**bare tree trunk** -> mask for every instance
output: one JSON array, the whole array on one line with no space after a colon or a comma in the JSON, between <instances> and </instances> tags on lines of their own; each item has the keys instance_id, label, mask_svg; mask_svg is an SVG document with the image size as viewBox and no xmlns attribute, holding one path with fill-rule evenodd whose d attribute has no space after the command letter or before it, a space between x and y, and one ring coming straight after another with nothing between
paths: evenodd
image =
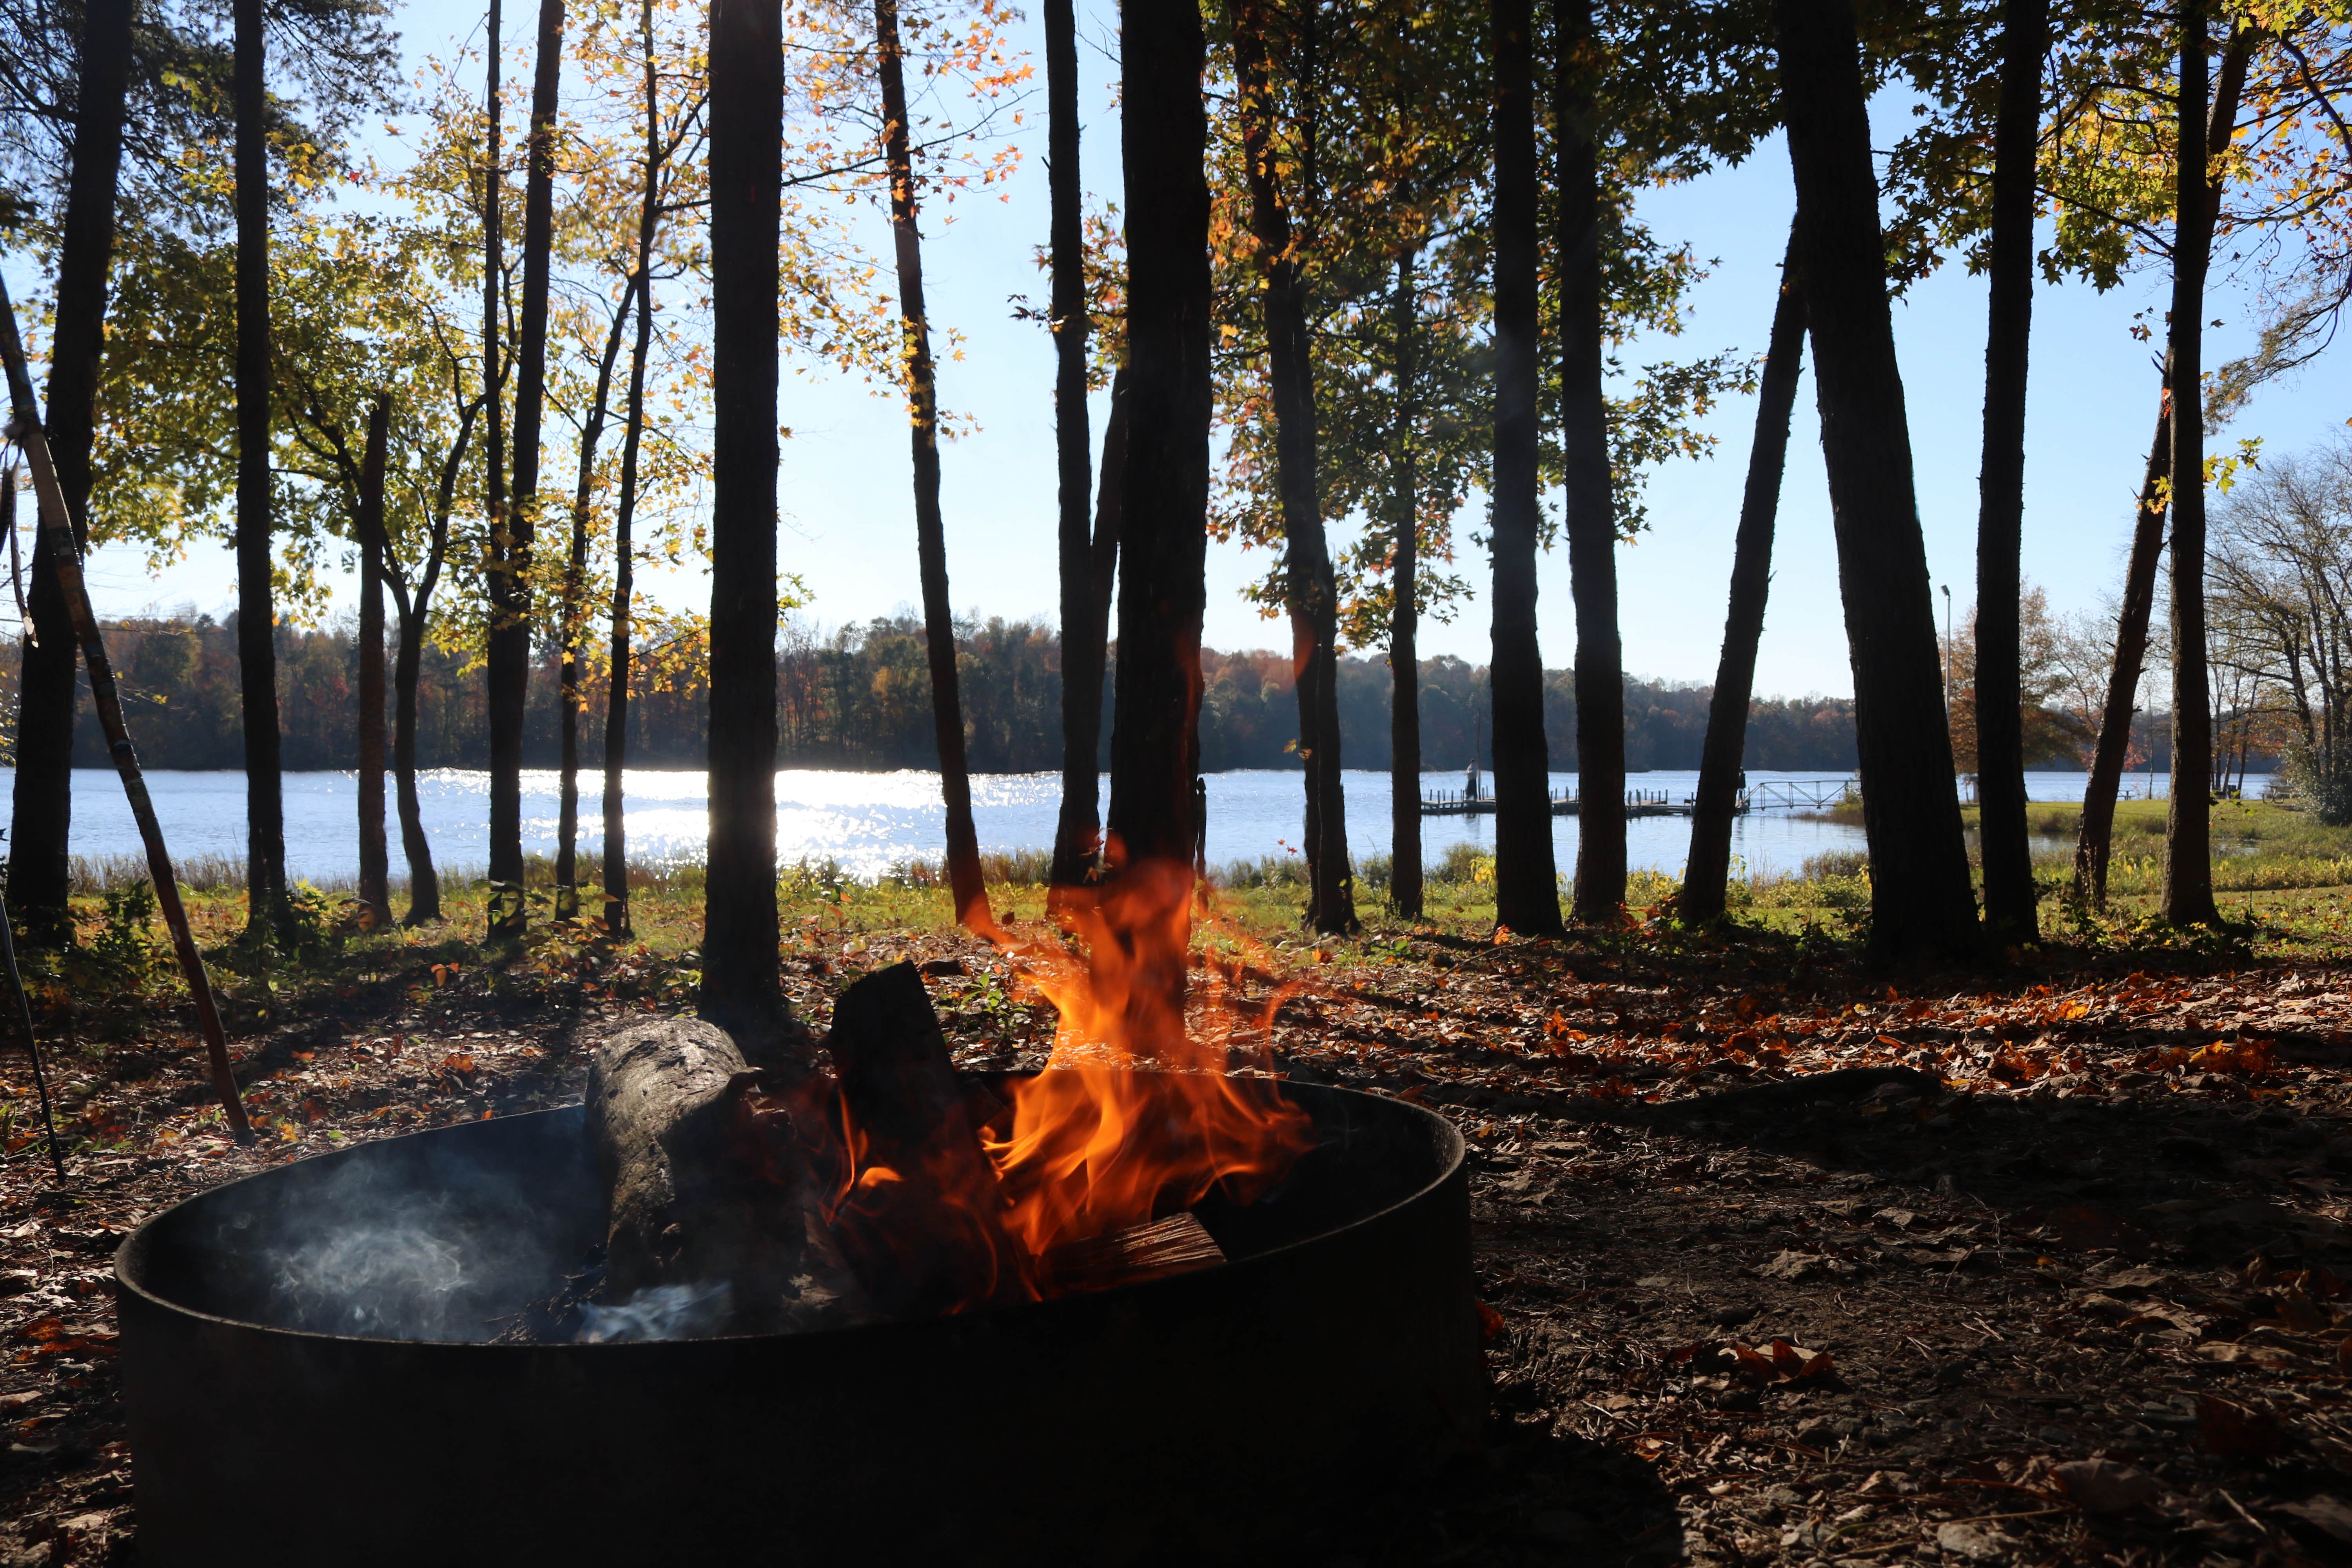
<instances>
[{"instance_id":1,"label":"bare tree trunk","mask_svg":"<svg viewBox=\"0 0 2352 1568\"><path fill-rule=\"evenodd\" d=\"M625 287L610 326L599 366L593 398L580 438L569 550L561 593L560 618L562 655L560 669L560 792L555 913L558 919L575 920L580 912L576 869L582 662L580 645L584 633L583 596L589 553L589 531L595 458L605 426L614 370L637 287L635 278Z\"/></svg>"},{"instance_id":2,"label":"bare tree trunk","mask_svg":"<svg viewBox=\"0 0 2352 1568\"><path fill-rule=\"evenodd\" d=\"M2162 913L2176 925L2219 923L2211 878L2209 784L2212 745L2204 596L2206 531L2201 367L2203 297L2215 215L2209 180L2204 113L2208 91L2208 13L2205 0L2181 0L2178 9L2179 31L2178 174L2170 342L2174 362L2170 568L2172 652L2172 786L2168 804Z\"/></svg>"},{"instance_id":3,"label":"bare tree trunk","mask_svg":"<svg viewBox=\"0 0 2352 1568\"><path fill-rule=\"evenodd\" d=\"M1791 416L1802 367L1806 313L1792 235L1783 270L1759 384L1759 400L1735 547L1727 620L1694 805L1692 834L1679 904L1681 917L1692 925L1715 921L1724 914L1732 833L1758 650L1769 596L1771 555Z\"/></svg>"},{"instance_id":4,"label":"bare tree trunk","mask_svg":"<svg viewBox=\"0 0 2352 1568\"><path fill-rule=\"evenodd\" d=\"M1336 699L1337 589L1321 510L1312 352L1307 319L1307 288L1289 205L1276 180L1272 58L1258 0L1240 0L1231 8L1244 144L1263 293L1276 428L1276 483L1286 541L1285 575L1305 777L1310 889L1307 919L1317 931L1342 934L1357 925L1345 833L1345 809Z\"/></svg>"},{"instance_id":5,"label":"bare tree trunk","mask_svg":"<svg viewBox=\"0 0 2352 1568\"><path fill-rule=\"evenodd\" d=\"M603 789L604 921L608 937L618 941L631 932L627 877L625 784L631 668L634 560L632 530L638 490L640 454L645 420L645 382L653 344L652 251L660 216L660 176L665 159L661 140L652 0L640 0L640 41L644 55L645 158L635 258L639 306L625 417L622 469L614 540L615 570L611 607L611 637L604 737Z\"/></svg>"},{"instance_id":6,"label":"bare tree trunk","mask_svg":"<svg viewBox=\"0 0 2352 1568\"><path fill-rule=\"evenodd\" d=\"M1168 861L1190 868L1195 846L1201 630L1204 610L1212 394L1209 194L1205 176L1206 123L1201 95L1205 44L1195 0L1129 0L1122 17L1122 148L1129 258L1129 435L1120 531L1119 619L1108 833L1131 863ZM1167 996L1181 997L1181 973L1152 980Z\"/></svg>"},{"instance_id":7,"label":"bare tree trunk","mask_svg":"<svg viewBox=\"0 0 2352 1568\"><path fill-rule=\"evenodd\" d=\"M404 858L409 870L410 896L403 924L415 926L442 919L437 874L423 819L416 779L418 681L425 625L425 606L421 598L414 611L401 617L394 667L394 704L393 753L396 802Z\"/></svg>"},{"instance_id":8,"label":"bare tree trunk","mask_svg":"<svg viewBox=\"0 0 2352 1568\"><path fill-rule=\"evenodd\" d=\"M782 92L781 0L713 0L710 26L709 165L714 407L709 773L709 817L701 1016L751 1042L772 1039L787 1024L779 975L775 833L778 384Z\"/></svg>"},{"instance_id":9,"label":"bare tree trunk","mask_svg":"<svg viewBox=\"0 0 2352 1568\"><path fill-rule=\"evenodd\" d=\"M1391 303L1396 414L1392 438L1391 509L1393 543L1390 658L1392 683L1391 731L1391 907L1402 919L1419 921L1423 911L1423 876L1420 799L1421 752L1417 653L1418 594L1419 314L1416 247L1408 247L1399 258Z\"/></svg>"},{"instance_id":10,"label":"bare tree trunk","mask_svg":"<svg viewBox=\"0 0 2352 1568\"><path fill-rule=\"evenodd\" d=\"M936 372L929 337L897 0L876 0L880 78L884 98L886 161L889 176L906 382L909 402L919 563L935 731L945 806L946 858L958 922L982 931L994 925L982 879L973 821L941 511Z\"/></svg>"},{"instance_id":11,"label":"bare tree trunk","mask_svg":"<svg viewBox=\"0 0 2352 1568\"><path fill-rule=\"evenodd\" d=\"M271 516L268 126L264 58L266 30L261 0L236 0L234 6L236 134L236 394L238 454L236 500L237 627L247 812L248 925L279 931L286 919L279 720L276 687Z\"/></svg>"},{"instance_id":12,"label":"bare tree trunk","mask_svg":"<svg viewBox=\"0 0 2352 1568\"><path fill-rule=\"evenodd\" d=\"M541 0L527 157L520 312L518 326L512 497L503 529L493 526L490 578L494 614L487 639L488 718L490 756L488 874L491 886L489 935L504 941L519 941L528 929L520 828L520 776L530 658L532 605L529 576L536 531L552 231L553 141L564 23L563 0Z\"/></svg>"},{"instance_id":13,"label":"bare tree trunk","mask_svg":"<svg viewBox=\"0 0 2352 1568\"><path fill-rule=\"evenodd\" d=\"M1538 635L1536 564L1538 530L1539 336L1538 281L1538 183L1535 139L1531 0L1494 0L1495 188L1493 202L1496 395L1491 539L1494 574L1491 679L1498 924L1526 936L1561 932L1552 835L1541 658Z\"/></svg>"},{"instance_id":14,"label":"bare tree trunk","mask_svg":"<svg viewBox=\"0 0 2352 1568\"><path fill-rule=\"evenodd\" d=\"M59 255L46 430L78 546L86 545L95 412L103 346L131 37L131 0L89 0L84 13L75 134ZM52 532L37 525L26 614L32 624L22 654L7 887L12 914L34 944L64 947L74 940L68 907L72 740L77 707L77 650L73 624L52 558Z\"/></svg>"},{"instance_id":15,"label":"bare tree trunk","mask_svg":"<svg viewBox=\"0 0 2352 1568\"><path fill-rule=\"evenodd\" d=\"M1622 649L1618 618L1614 501L1604 377L1606 367L1601 241L1604 222L1594 121L1601 61L1594 45L1591 0L1552 0L1559 57L1554 72L1554 110L1559 222L1561 430L1565 475L1566 523L1578 637L1575 671L1580 811L1573 913L1581 923L1613 921L1622 911L1627 870Z\"/></svg>"},{"instance_id":16,"label":"bare tree trunk","mask_svg":"<svg viewBox=\"0 0 2352 1568\"><path fill-rule=\"evenodd\" d=\"M1804 283L1855 694L1858 750L1873 882L1869 958L1880 965L1974 955L1979 936L1960 818L1901 380L1895 351L1866 106L1853 14L1847 0L1777 0L1780 69L1798 199L1797 247Z\"/></svg>"},{"instance_id":17,"label":"bare tree trunk","mask_svg":"<svg viewBox=\"0 0 2352 1568\"><path fill-rule=\"evenodd\" d=\"M502 61L500 32L502 0L489 0L486 26L486 155L483 218L484 233L483 373L486 394L485 472L489 547L486 575L491 629L488 638L488 683L491 726L491 773L488 806L490 840L489 874L494 885L505 878L515 889L512 900L520 907L519 793L514 806L516 850L510 858L501 851L499 741L499 682L509 679L510 647L501 641L500 625L512 619L513 574L506 561L511 542L503 395L505 374L499 342L505 292L501 206ZM505 895L493 885L488 923L493 931L499 931ZM409 920L419 920L413 902Z\"/></svg>"},{"instance_id":18,"label":"bare tree trunk","mask_svg":"<svg viewBox=\"0 0 2352 1568\"><path fill-rule=\"evenodd\" d=\"M362 543L359 628L359 776L358 781L359 900L378 927L389 927L388 854L384 828L384 778L386 760L384 668L384 486L390 414L389 397L380 397L370 409L358 501L357 531Z\"/></svg>"},{"instance_id":19,"label":"bare tree trunk","mask_svg":"<svg viewBox=\"0 0 2352 1568\"><path fill-rule=\"evenodd\" d=\"M2003 0L2000 96L1995 136L1983 456L1980 484L1975 700L1985 927L1998 946L2032 942L2039 934L2026 807L2020 657L2024 448L2034 252L2035 184L2042 72L2049 35L2047 0Z\"/></svg>"},{"instance_id":20,"label":"bare tree trunk","mask_svg":"<svg viewBox=\"0 0 2352 1568\"><path fill-rule=\"evenodd\" d=\"M2164 362L2158 416L2137 505L2114 655L2092 766L2086 783L2075 860L2075 893L2095 907L2104 908L2116 801L2130 743L2139 681L2143 671L2157 577L2163 550L2170 462L2172 361L2168 351Z\"/></svg>"},{"instance_id":21,"label":"bare tree trunk","mask_svg":"<svg viewBox=\"0 0 2352 1568\"><path fill-rule=\"evenodd\" d=\"M1076 27L1072 0L1046 0L1044 9L1048 82L1048 171L1050 203L1051 321L1056 362L1055 395L1063 668L1063 786L1050 879L1056 887L1079 884L1091 874L1099 841L1098 716L1103 634L1094 617L1093 547L1088 517L1091 453L1087 395L1087 342L1091 325L1086 284ZM1091 697L1079 677L1088 648L1094 653Z\"/></svg>"},{"instance_id":22,"label":"bare tree trunk","mask_svg":"<svg viewBox=\"0 0 2352 1568\"><path fill-rule=\"evenodd\" d=\"M1070 558L1065 554L1063 657L1064 788L1052 880L1055 886L1075 886L1091 878L1101 846L1099 788L1103 694L1108 665L1108 637L1119 543L1129 417L1129 376L1124 365L1114 373L1110 407L1105 429L1092 542L1079 559L1075 589L1068 575Z\"/></svg>"}]
</instances>

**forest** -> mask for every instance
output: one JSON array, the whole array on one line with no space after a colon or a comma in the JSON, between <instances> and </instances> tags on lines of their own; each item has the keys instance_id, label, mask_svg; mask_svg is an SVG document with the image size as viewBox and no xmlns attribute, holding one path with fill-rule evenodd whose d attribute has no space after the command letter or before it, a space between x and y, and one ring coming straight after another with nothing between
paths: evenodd
<instances>
[{"instance_id":1,"label":"forest","mask_svg":"<svg viewBox=\"0 0 2352 1568\"><path fill-rule=\"evenodd\" d=\"M934 770L938 757L921 622L903 615L819 635L802 622L788 623L779 644L778 766ZM235 769L242 761L234 626L196 619L111 622L103 628L147 766L169 769ZM1050 772L1061 763L1061 647L1048 625L958 618L955 642L971 765L979 772ZM1286 654L1204 650L1200 737L1203 769L1299 767L1295 685ZM351 723L360 664L354 631L345 625L309 631L282 624L276 636L284 765L290 770L357 768L359 740ZM1786 770L1850 771L1854 758L1850 701L1813 698L1755 700L1748 720L1746 766ZM455 656L435 645L424 652L417 679L417 767L483 768L489 756L482 692ZM629 702L628 754L639 767L699 768L707 747L704 685L691 669L638 674ZM1467 764L1475 745L1483 766L1491 767L1484 668L1445 658L1422 660L1418 677L1420 722L1432 770ZM1699 761L1709 697L1707 689L1629 679L1626 689L1628 759L1634 769L1695 769ZM1390 728L1392 689L1384 660L1353 655L1337 662L1341 733L1349 755L1378 757ZM523 766L551 769L562 763L559 668L542 656L525 714ZM1573 671L1546 671L1547 721L1556 770L1575 768ZM107 741L96 712L83 711L75 734L75 766L107 766ZM582 762L602 765L603 735L583 737ZM2080 759L2062 745L2051 748L2046 765L2073 768ZM12 673L0 669L0 704L14 699ZM583 685L591 704L603 701L600 680Z\"/></svg>"}]
</instances>

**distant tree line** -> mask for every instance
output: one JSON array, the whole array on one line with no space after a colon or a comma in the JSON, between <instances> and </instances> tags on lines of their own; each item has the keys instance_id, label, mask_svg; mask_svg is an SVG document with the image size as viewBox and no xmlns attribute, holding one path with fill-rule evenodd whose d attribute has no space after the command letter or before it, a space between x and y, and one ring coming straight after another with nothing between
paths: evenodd
<instances>
[{"instance_id":1,"label":"distant tree line","mask_svg":"<svg viewBox=\"0 0 2352 1568\"><path fill-rule=\"evenodd\" d=\"M779 765L873 770L937 766L927 645L920 617L905 614L822 633L796 623L778 643ZM130 620L109 626L145 764L166 769L237 768L243 764L235 622L208 617ZM997 618L958 623L957 655L969 765L987 773L1050 771L1061 763L1062 643L1050 625ZM1203 769L1297 768L1297 702L1288 654L1204 650L1201 740ZM284 764L294 771L356 767L357 637L348 625L308 631L280 624L276 632ZM1769 769L1852 770L1856 750L1850 699L1755 699L1747 731L1746 765ZM428 645L418 678L417 766L486 768L489 744L484 687L451 652ZM1453 657L1420 661L1419 700L1424 754L1432 769L1493 763L1488 671ZM633 659L629 760L645 767L702 767L707 742L707 689L696 679L662 676L659 659ZM1635 771L1697 767L1712 692L1705 687L1633 679L1624 684L1627 766ZM1349 762L1374 767L1384 761L1392 684L1384 658L1353 655L1336 664L1342 744ZM534 680L524 728L524 766L556 767L561 752L561 682ZM1544 689L1553 768L1576 769L1574 672L1547 670ZM75 734L75 766L108 766L103 734L86 706ZM601 731L582 735L584 760L601 765ZM1107 766L1112 683L1106 681L1101 746ZM592 680L582 693L590 711L604 710L603 688ZM13 671L0 672L0 695L14 702Z\"/></svg>"}]
</instances>

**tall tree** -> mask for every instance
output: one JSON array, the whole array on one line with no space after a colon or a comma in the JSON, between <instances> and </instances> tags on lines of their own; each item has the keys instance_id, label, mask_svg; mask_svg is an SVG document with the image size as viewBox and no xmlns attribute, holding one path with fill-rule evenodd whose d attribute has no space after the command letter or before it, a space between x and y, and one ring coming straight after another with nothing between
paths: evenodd
<instances>
[{"instance_id":1,"label":"tall tree","mask_svg":"<svg viewBox=\"0 0 2352 1568\"><path fill-rule=\"evenodd\" d=\"M1306 789L1307 849L1310 880L1307 920L1318 931L1343 934L1356 926L1345 829L1345 806L1337 700L1337 588L1323 519L1317 433L1318 414L1303 255L1313 237L1297 232L1276 149L1273 45L1264 0L1235 0L1231 14L1241 120L1273 399L1277 486L1285 542L1284 594L1292 626L1293 663ZM1307 105L1316 98L1317 16L1309 0L1296 25ZM1299 184L1311 188L1316 181L1312 107L1295 158Z\"/></svg>"},{"instance_id":2,"label":"tall tree","mask_svg":"<svg viewBox=\"0 0 2352 1568\"><path fill-rule=\"evenodd\" d=\"M482 322L483 381L486 391L484 467L486 525L489 542L486 574L490 626L487 639L490 708L498 711L502 682L510 687L515 679L512 640L500 643L500 620L520 624L515 602L520 586L506 556L511 551L512 523L509 505L504 397L507 365L500 348L501 317L507 298L501 210L505 173L501 160L502 103L501 0L489 0L486 26L486 132L482 216L484 251ZM493 740L489 803L491 900L488 913L491 931L512 931L521 917L518 733L516 738L513 855L503 850L500 816L504 807L497 742ZM509 917L504 907L510 899L516 912ZM521 678L527 682L527 646Z\"/></svg>"},{"instance_id":3,"label":"tall tree","mask_svg":"<svg viewBox=\"0 0 2352 1568\"><path fill-rule=\"evenodd\" d=\"M1797 193L1796 248L1805 292L1856 703L1857 747L1874 888L1868 955L1879 964L1961 956L1975 952L1976 919L1942 699L1942 679L1891 311L1865 96L1852 6L1847 0L1776 0L1781 95Z\"/></svg>"},{"instance_id":4,"label":"tall tree","mask_svg":"<svg viewBox=\"0 0 2352 1568\"><path fill-rule=\"evenodd\" d=\"M1575 674L1580 803L1574 911L1580 922L1614 921L1622 910L1626 878L1623 681L1614 554L1616 527L1607 402L1602 242L1606 218L1599 163L1598 87L1602 68L1590 0L1552 0L1558 55L1553 78L1560 288L1561 437L1572 595L1578 632Z\"/></svg>"},{"instance_id":5,"label":"tall tree","mask_svg":"<svg viewBox=\"0 0 2352 1568\"><path fill-rule=\"evenodd\" d=\"M1806 313L1792 235L1783 268L1761 375L1755 428L1736 538L1725 633L1712 695L1693 813L1692 833L1679 904L1681 917L1694 925L1717 920L1724 914L1731 841L1757 658L1769 595L1772 548L1790 422L1802 366Z\"/></svg>"},{"instance_id":6,"label":"tall tree","mask_svg":"<svg viewBox=\"0 0 2352 1568\"><path fill-rule=\"evenodd\" d=\"M1988 261L1990 297L1978 554L1979 574L1975 695L1985 923L1997 944L2030 943L2039 933L2027 820L2022 726L2019 678L2019 638L2027 384L2034 256L2035 188L2043 68L2049 36L2048 0L2002 0L1999 111L1994 139L1992 211Z\"/></svg>"},{"instance_id":7,"label":"tall tree","mask_svg":"<svg viewBox=\"0 0 2352 1568\"><path fill-rule=\"evenodd\" d=\"M1543 674L1538 630L1536 561L1540 522L1538 487L1538 195L1531 0L1494 0L1495 142L1493 208L1495 403L1492 493L1493 617L1491 669L1498 924L1527 936L1561 931L1549 788L1549 752L1543 718Z\"/></svg>"},{"instance_id":8,"label":"tall tree","mask_svg":"<svg viewBox=\"0 0 2352 1568\"><path fill-rule=\"evenodd\" d=\"M1204 167L1208 132L1201 93L1206 46L1196 0L1129 0L1122 13L1121 124L1129 272L1127 325L1129 405L1120 530L1119 624L1108 835L1129 862L1192 863L1195 842L1201 631L1204 613L1211 409L1210 199ZM1162 978L1162 989L1181 994L1181 973Z\"/></svg>"},{"instance_id":9,"label":"tall tree","mask_svg":"<svg viewBox=\"0 0 2352 1568\"><path fill-rule=\"evenodd\" d=\"M709 110L713 375L709 829L701 1016L732 1030L767 1037L785 1025L777 954L779 926L775 867L775 800L779 308L783 74L781 0L714 0L710 14Z\"/></svg>"},{"instance_id":10,"label":"tall tree","mask_svg":"<svg viewBox=\"0 0 2352 1568\"><path fill-rule=\"evenodd\" d=\"M252 928L277 931L286 920L279 721L276 685L271 454L271 332L269 309L268 95L266 89L264 0L234 0L235 192L236 244L235 395L237 432L236 559L241 710L247 780L248 921Z\"/></svg>"},{"instance_id":11,"label":"tall tree","mask_svg":"<svg viewBox=\"0 0 2352 1568\"><path fill-rule=\"evenodd\" d=\"M78 546L87 544L94 423L114 238L132 26L131 0L90 0L84 16L70 171L60 251L45 428ZM37 528L27 613L32 633L23 647L7 889L14 917L36 943L64 946L73 939L68 907L72 735L75 722L77 653L74 627L53 561L53 531Z\"/></svg>"},{"instance_id":12,"label":"tall tree","mask_svg":"<svg viewBox=\"0 0 2352 1568\"><path fill-rule=\"evenodd\" d=\"M897 0L875 0L878 68L884 107L884 152L888 176L902 340L902 378L908 404L919 580L925 619L934 721L946 814L946 854L952 900L959 922L982 931L993 925L982 875L971 803L940 500L938 395L924 291L916 178L913 166Z\"/></svg>"},{"instance_id":13,"label":"tall tree","mask_svg":"<svg viewBox=\"0 0 2352 1568\"><path fill-rule=\"evenodd\" d=\"M2180 0L2176 229L2169 340L2172 360L2170 607L2172 639L2172 763L2161 910L2167 920L2181 925L2219 923L2210 864L2210 788L2212 741L2208 679L2204 591L2206 541L2202 360L2204 288L2216 216L2206 137L2210 40L2206 0Z\"/></svg>"},{"instance_id":14,"label":"tall tree","mask_svg":"<svg viewBox=\"0 0 2352 1568\"><path fill-rule=\"evenodd\" d=\"M1417 651L1420 583L1419 510L1420 305L1418 296L1418 247L1408 246L1397 259L1390 308L1393 342L1392 374L1395 411L1390 502L1393 540L1389 657L1391 672L1391 858L1390 904L1401 918L1418 921L1423 912L1423 885L1420 785L1422 767Z\"/></svg>"},{"instance_id":15,"label":"tall tree","mask_svg":"<svg viewBox=\"0 0 2352 1568\"><path fill-rule=\"evenodd\" d=\"M545 390L551 259L553 241L552 196L555 129L564 23L563 0L541 0L532 100L527 145L521 300L517 333L511 500L502 517L493 518L488 574L492 612L486 650L490 748L488 873L492 894L489 916L490 934L507 940L519 940L528 927L520 826L521 748L530 658L531 616L530 564L536 530Z\"/></svg>"},{"instance_id":16,"label":"tall tree","mask_svg":"<svg viewBox=\"0 0 2352 1568\"><path fill-rule=\"evenodd\" d=\"M384 497L391 411L388 400L380 396L369 412L355 523L361 544L358 674L359 679L358 815L360 902L379 928L390 925L387 847L384 826L384 781L386 759L383 577L385 567Z\"/></svg>"},{"instance_id":17,"label":"tall tree","mask_svg":"<svg viewBox=\"0 0 2352 1568\"><path fill-rule=\"evenodd\" d=\"M2121 777L2128 753L2164 542L2170 475L2172 363L2168 353L2164 359L2158 416L2137 507L2115 645L2098 734L2086 784L2075 857L2075 893L2095 907L2104 908L2113 822Z\"/></svg>"},{"instance_id":18,"label":"tall tree","mask_svg":"<svg viewBox=\"0 0 2352 1568\"><path fill-rule=\"evenodd\" d=\"M1050 322L1055 354L1055 398L1061 621L1065 652L1063 699L1064 763L1051 879L1057 887L1078 884L1090 874L1099 845L1098 747L1101 663L1073 670L1072 650L1098 649L1104 638L1094 590L1094 542L1090 529L1091 436L1089 427L1087 350L1091 323L1086 270L1076 25L1072 0L1045 0L1044 14L1047 77L1050 279Z\"/></svg>"}]
</instances>

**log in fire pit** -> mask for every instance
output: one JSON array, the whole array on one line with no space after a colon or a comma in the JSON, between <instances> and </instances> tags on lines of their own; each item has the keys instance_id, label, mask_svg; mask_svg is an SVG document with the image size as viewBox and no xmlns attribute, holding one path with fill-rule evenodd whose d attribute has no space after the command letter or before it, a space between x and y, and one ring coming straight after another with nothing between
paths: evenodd
<instances>
[{"instance_id":1,"label":"log in fire pit","mask_svg":"<svg viewBox=\"0 0 2352 1568\"><path fill-rule=\"evenodd\" d=\"M1413 1106L1328 1088L1284 1083L1278 1093L1310 1120L1311 1145L1276 1186L1243 1204L1211 1196L1192 1210L1229 1261L1134 1285L929 1318L795 1333L550 1343L490 1342L515 1316L562 1291L568 1271L604 1240L607 1205L579 1107L462 1125L323 1155L213 1190L155 1216L118 1254L122 1358L143 1561L520 1563L1247 1561L1267 1515L1412 1472L1474 1429L1482 1408L1462 1140L1445 1121Z\"/></svg>"}]
</instances>

